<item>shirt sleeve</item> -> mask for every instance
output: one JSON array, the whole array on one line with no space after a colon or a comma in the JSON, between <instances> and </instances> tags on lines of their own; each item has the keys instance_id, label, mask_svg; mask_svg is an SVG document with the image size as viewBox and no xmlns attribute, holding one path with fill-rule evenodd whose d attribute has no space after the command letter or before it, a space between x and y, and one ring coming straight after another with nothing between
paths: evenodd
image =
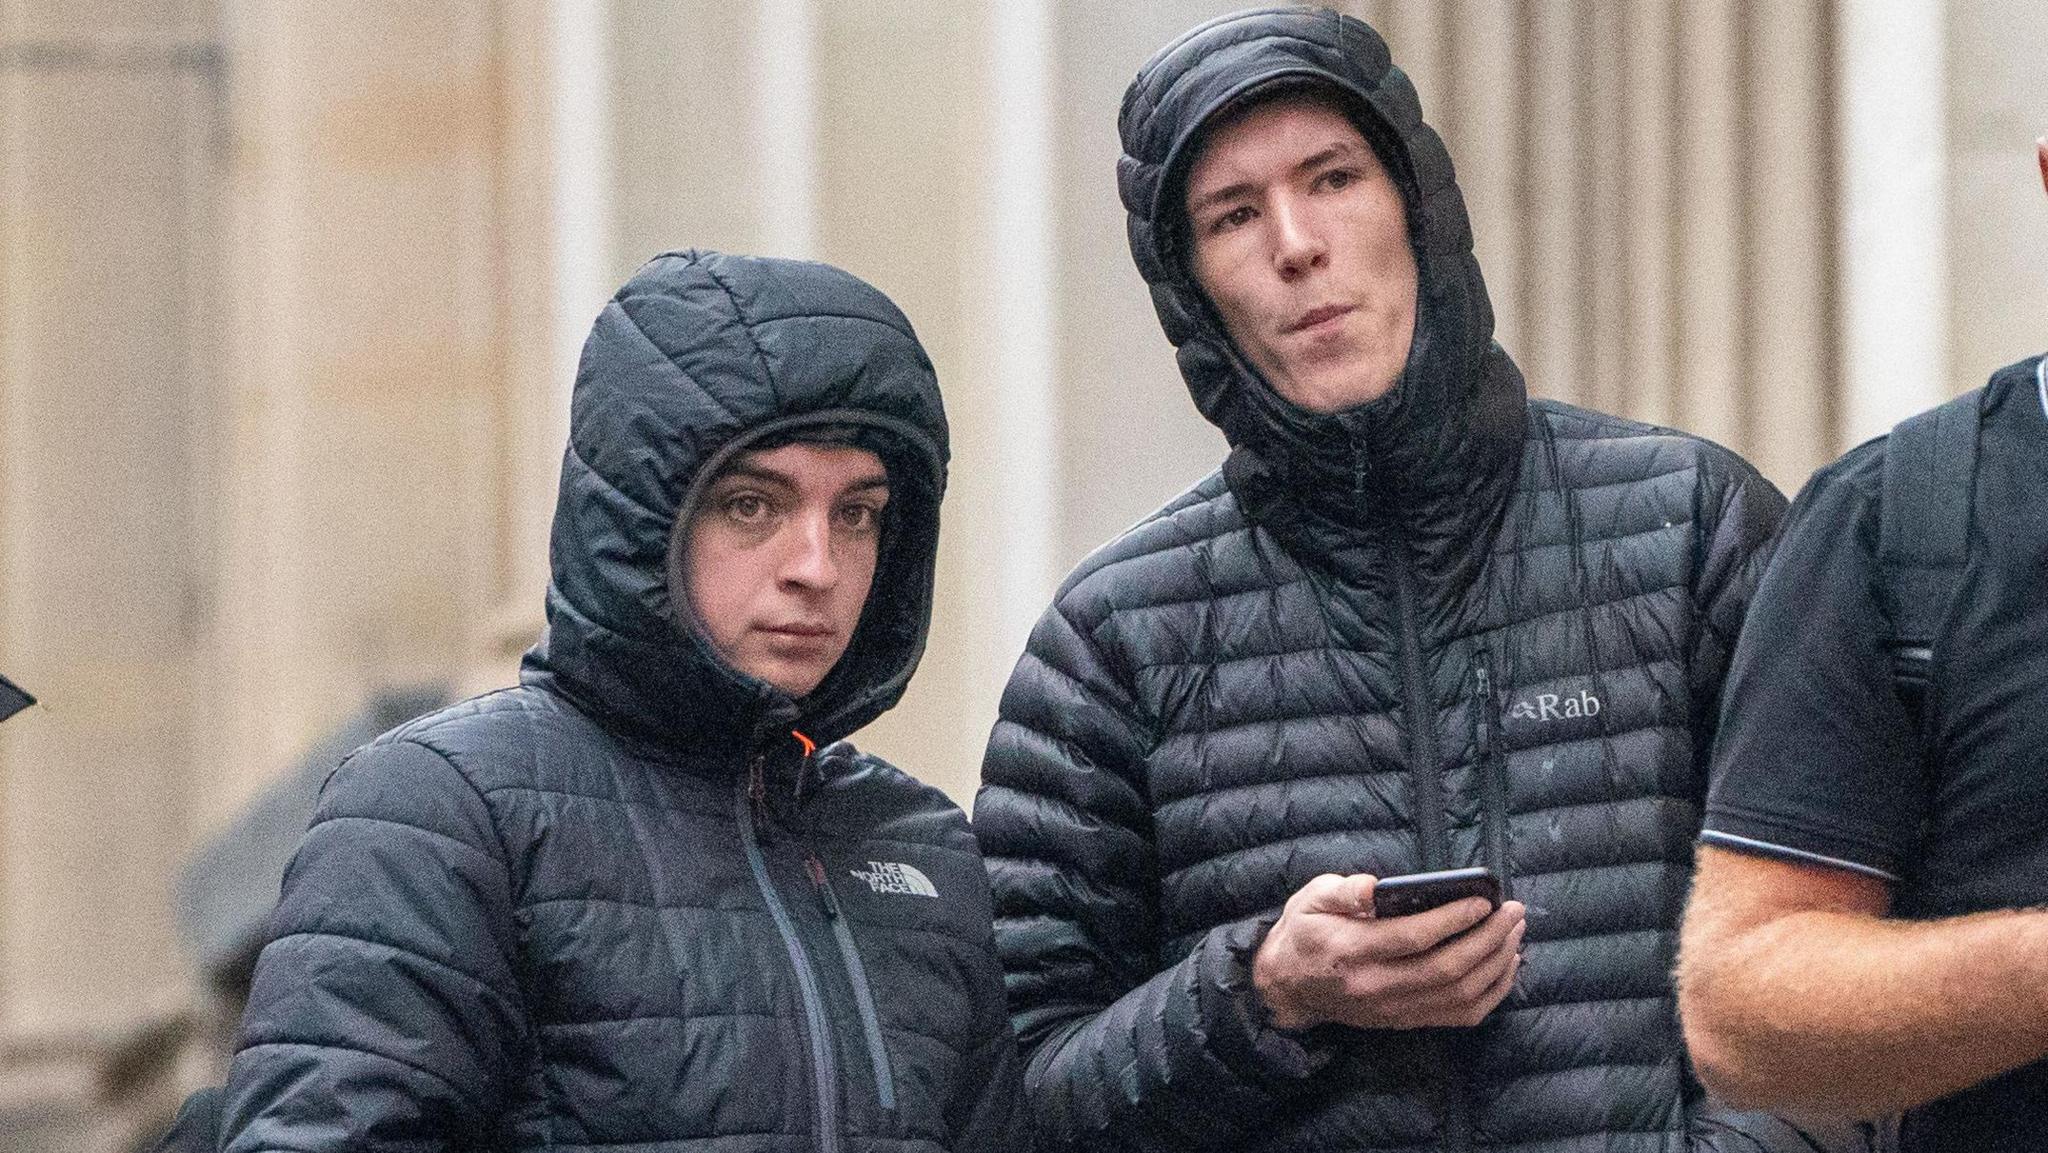
<instances>
[{"instance_id":1,"label":"shirt sleeve","mask_svg":"<svg viewBox=\"0 0 2048 1153\"><path fill-rule=\"evenodd\" d=\"M1869 489L1876 475L1874 451L1818 475L1797 500L1741 634L1723 701L1701 842L1719 847L1842 868L1896 882L1927 807L1919 739L1894 686L1886 643L1891 631L1878 591L1876 502Z\"/></svg>"}]
</instances>

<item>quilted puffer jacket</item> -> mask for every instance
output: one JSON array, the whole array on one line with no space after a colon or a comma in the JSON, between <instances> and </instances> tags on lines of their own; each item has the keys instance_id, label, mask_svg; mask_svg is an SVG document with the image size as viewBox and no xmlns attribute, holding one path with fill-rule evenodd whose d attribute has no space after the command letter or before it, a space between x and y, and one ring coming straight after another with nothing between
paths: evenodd
<instances>
[{"instance_id":1,"label":"quilted puffer jacket","mask_svg":"<svg viewBox=\"0 0 2048 1153\"><path fill-rule=\"evenodd\" d=\"M986 877L963 815L938 792L838 740L896 702L924 644L946 457L946 427L931 366L903 316L873 288L824 265L688 253L652 260L605 307L583 352L554 527L546 635L525 659L520 685L412 722L353 754L331 777L285 883L271 941L262 952L225 1098L222 1146L233 1153L461 1149L692 1151L1006 1149L1018 1068L993 951ZM732 454L815 423L855 427L888 463L892 492L874 588L849 650L822 685L800 701L729 668L669 595L670 536L701 487Z\"/></svg>"},{"instance_id":2,"label":"quilted puffer jacket","mask_svg":"<svg viewBox=\"0 0 2048 1153\"><path fill-rule=\"evenodd\" d=\"M1009 682L987 753L975 821L994 881L999 945L1043 1148L1308 1151L1515 1148L1555 1153L1812 1147L1782 1123L1710 1107L1686 1067L1669 976L1705 787L1705 757L1727 660L1785 502L1731 452L1679 433L1526 397L1521 375L1491 337L1492 317L1449 158L1383 43L1366 25L1324 10L1286 9L1239 14L1201 26L1159 52L1128 89L1118 177L1135 256L1197 405L1233 446L1222 470L1087 558L1062 585ZM1288 404L1241 357L1186 269L1178 198L1198 127L1248 92L1287 79L1312 81L1349 109L1405 193L1422 282L1414 352L1393 392L1362 407L1324 416ZM1248 962L1288 896L1319 873L1389 875L1485 864L1529 907L1525 961L1510 999L1473 1030L1274 1030L1250 987Z\"/></svg>"}]
</instances>

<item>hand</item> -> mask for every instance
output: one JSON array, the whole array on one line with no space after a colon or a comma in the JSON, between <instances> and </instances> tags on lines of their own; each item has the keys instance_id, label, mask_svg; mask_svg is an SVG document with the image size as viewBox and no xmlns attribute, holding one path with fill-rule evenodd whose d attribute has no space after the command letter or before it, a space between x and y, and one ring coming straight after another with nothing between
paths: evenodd
<instances>
[{"instance_id":1,"label":"hand","mask_svg":"<svg viewBox=\"0 0 2048 1153\"><path fill-rule=\"evenodd\" d=\"M1472 897L1409 916L1380 920L1373 918L1374 875L1322 875L1311 880L1291 897L1253 959L1253 985L1279 1028L1299 1029L1326 1022L1381 1029L1476 1025L1506 997L1519 970L1521 946L1526 930L1524 905L1510 900L1491 912L1485 898Z\"/></svg>"}]
</instances>

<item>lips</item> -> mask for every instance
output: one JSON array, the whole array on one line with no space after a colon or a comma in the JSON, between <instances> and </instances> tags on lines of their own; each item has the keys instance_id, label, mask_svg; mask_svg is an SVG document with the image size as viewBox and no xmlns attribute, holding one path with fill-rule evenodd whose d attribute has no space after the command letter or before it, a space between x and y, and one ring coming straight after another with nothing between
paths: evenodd
<instances>
[{"instance_id":1,"label":"lips","mask_svg":"<svg viewBox=\"0 0 2048 1153\"><path fill-rule=\"evenodd\" d=\"M829 637L835 632L829 624L800 622L770 626L764 626L761 631L780 636L803 639L815 639Z\"/></svg>"},{"instance_id":2,"label":"lips","mask_svg":"<svg viewBox=\"0 0 2048 1153\"><path fill-rule=\"evenodd\" d=\"M1302 332L1336 319L1347 314L1355 309L1355 305L1343 304L1332 304L1318 307L1301 315L1282 328L1283 334L1292 334Z\"/></svg>"}]
</instances>

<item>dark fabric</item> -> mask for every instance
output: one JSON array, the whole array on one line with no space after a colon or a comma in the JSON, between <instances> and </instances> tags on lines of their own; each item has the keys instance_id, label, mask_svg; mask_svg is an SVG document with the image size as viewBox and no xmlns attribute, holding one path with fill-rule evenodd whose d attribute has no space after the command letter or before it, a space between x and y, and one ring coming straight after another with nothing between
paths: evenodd
<instances>
[{"instance_id":1,"label":"dark fabric","mask_svg":"<svg viewBox=\"0 0 2048 1153\"><path fill-rule=\"evenodd\" d=\"M150 1153L217 1153L219 1136L221 1089L208 1086L194 1092L182 1103L170 1129L151 1148Z\"/></svg>"},{"instance_id":2,"label":"dark fabric","mask_svg":"<svg viewBox=\"0 0 2048 1153\"><path fill-rule=\"evenodd\" d=\"M1042 1148L1337 1151L1505 1146L1550 1152L1810 1147L1787 1126L1704 1107L1684 1061L1668 976L1705 788L1704 766L1725 664L1785 502L1739 458L1695 437L1528 399L1516 368L1497 345L1449 162L1377 35L1333 13L1291 9L1241 14L1203 26L1161 52L1135 79L1123 107L1120 179L1135 253L1197 404L1234 445L1224 469L1084 561L1039 623L1003 697L975 816L997 895L997 934ZM1424 292L1414 354L1394 392L1362 408L1322 417L1281 401L1238 355L1173 250L1176 170L1204 119L1249 87L1304 73L1338 88L1408 191ZM1249 961L1287 896L1320 872L1391 874L1478 864L1495 866L1530 909L1526 963L1511 999L1480 1028L1460 1031L1273 1030L1249 986Z\"/></svg>"},{"instance_id":3,"label":"dark fabric","mask_svg":"<svg viewBox=\"0 0 2048 1153\"><path fill-rule=\"evenodd\" d=\"M4 677L0 677L0 720L4 720L36 703L36 699Z\"/></svg>"},{"instance_id":4,"label":"dark fabric","mask_svg":"<svg viewBox=\"0 0 2048 1153\"><path fill-rule=\"evenodd\" d=\"M806 756L792 727L829 742L893 703L923 646L947 434L930 365L901 314L869 286L822 265L682 252L653 260L606 306L583 353L555 527L547 636L527 657L520 687L474 699L397 729L350 756L330 778L294 861L259 965L224 1103L223 1147L233 1151L508 1149L678 1151L1003 1149L1013 1117L1018 1072L992 949L987 881L965 819L940 793L841 742ZM799 702L728 668L670 601L664 566L673 523L688 516L687 493L730 453L809 420L886 431L893 504L873 595L849 653L819 690ZM870 1043L861 994L872 994L879 1055ZM877 882L914 873L923 887Z\"/></svg>"},{"instance_id":5,"label":"dark fabric","mask_svg":"<svg viewBox=\"0 0 2048 1153\"><path fill-rule=\"evenodd\" d=\"M1886 442L1867 443L1816 475L1800 495L1739 647L1726 704L1704 836L1712 843L1805 860L1817 855L1892 877L1897 914L1928 918L2048 903L2048 838L2040 819L2048 809L2048 778L2039 753L2048 741L2048 556L2048 419L2037 387L2035 360L1994 376L1985 398L1968 558L1950 615L1937 633L1925 746L1892 684L1885 644L1893 629L1884 612L1876 552ZM2048 1149L2048 1061L1937 1104L1911 1120L1911 1129L1936 1149Z\"/></svg>"}]
</instances>

